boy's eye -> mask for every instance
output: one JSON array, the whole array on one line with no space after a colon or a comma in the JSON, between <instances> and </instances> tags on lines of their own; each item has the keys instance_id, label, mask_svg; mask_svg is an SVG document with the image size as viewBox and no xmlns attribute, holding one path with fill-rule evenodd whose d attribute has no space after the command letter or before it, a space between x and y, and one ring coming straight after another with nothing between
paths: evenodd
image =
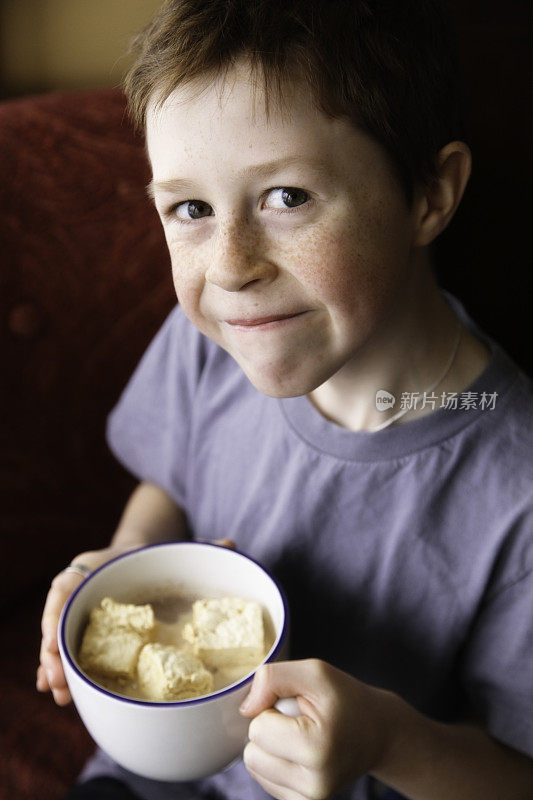
<instances>
[{"instance_id":1,"label":"boy's eye","mask_svg":"<svg viewBox=\"0 0 533 800\"><path fill-rule=\"evenodd\" d=\"M209 212L213 210L210 205L200 200L188 200L190 201L185 201L178 204L173 209L179 220L189 221L192 219L199 219L209 215Z\"/></svg>"},{"instance_id":2,"label":"boy's eye","mask_svg":"<svg viewBox=\"0 0 533 800\"><path fill-rule=\"evenodd\" d=\"M282 208L288 209L292 208L296 208L302 205L308 201L309 197L308 193L298 188L290 187L279 187L274 189L270 190L269 194L278 196L278 202L280 199L283 204Z\"/></svg>"}]
</instances>

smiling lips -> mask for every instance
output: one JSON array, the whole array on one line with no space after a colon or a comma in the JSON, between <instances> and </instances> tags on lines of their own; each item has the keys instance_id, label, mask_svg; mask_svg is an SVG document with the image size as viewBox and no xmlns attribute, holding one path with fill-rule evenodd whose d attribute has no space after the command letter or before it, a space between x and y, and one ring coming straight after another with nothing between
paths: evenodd
<instances>
[{"instance_id":1,"label":"smiling lips","mask_svg":"<svg viewBox=\"0 0 533 800\"><path fill-rule=\"evenodd\" d=\"M280 323L299 317L306 312L296 312L294 313L273 315L269 316L252 318L232 319L226 320L226 324L239 328L255 329L272 325L276 323Z\"/></svg>"}]
</instances>

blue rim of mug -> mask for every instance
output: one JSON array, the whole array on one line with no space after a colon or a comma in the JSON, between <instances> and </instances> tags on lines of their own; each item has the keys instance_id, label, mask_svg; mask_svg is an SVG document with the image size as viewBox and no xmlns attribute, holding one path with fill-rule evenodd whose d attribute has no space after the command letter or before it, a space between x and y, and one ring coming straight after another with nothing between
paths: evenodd
<instances>
[{"instance_id":1,"label":"blue rim of mug","mask_svg":"<svg viewBox=\"0 0 533 800\"><path fill-rule=\"evenodd\" d=\"M64 608L60 624L60 640L62 653L75 673L86 683L97 691L114 699L130 704L152 708L159 707L180 707L198 705L234 692L252 681L255 669L243 679L219 691L187 700L162 702L141 700L124 696L108 690L89 678L78 666L72 657L66 644L66 623L69 611L78 594L86 584L96 575L114 563L125 558L131 557L143 551L161 547L189 545L220 548L224 546L216 543L193 541L170 542L154 543L117 556L91 572L74 591L70 596ZM289 610L286 596L281 586L271 572L255 559L238 551L229 551L253 563L265 573L272 581L278 591L282 601L284 614L283 626L274 646L267 657L260 664L264 664L275 660L286 638L289 622Z\"/></svg>"}]
</instances>

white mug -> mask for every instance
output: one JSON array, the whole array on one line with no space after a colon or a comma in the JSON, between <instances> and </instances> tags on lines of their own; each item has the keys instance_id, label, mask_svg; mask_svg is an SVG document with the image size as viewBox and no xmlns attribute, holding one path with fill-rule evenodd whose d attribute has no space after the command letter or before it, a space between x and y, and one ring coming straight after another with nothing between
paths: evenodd
<instances>
[{"instance_id":1,"label":"white mug","mask_svg":"<svg viewBox=\"0 0 533 800\"><path fill-rule=\"evenodd\" d=\"M257 601L268 611L274 628L275 640L263 662L284 659L287 654L288 630L288 608L283 592L271 575L254 560L240 553L218 545L196 542L173 542L148 546L119 556L96 570L76 590L65 605L60 619L58 632L59 650L71 695L82 720L96 743L124 768L148 778L166 781L194 780L219 771L241 756L247 737L249 720L239 715L238 708L248 691L254 672L226 688L205 696L189 700L159 703L131 699L111 692L93 682L78 666L77 655L83 632L91 610L107 595L120 602L139 602L139 598L165 593L189 596L238 596ZM279 709L292 715L299 712L294 705Z\"/></svg>"}]
</instances>

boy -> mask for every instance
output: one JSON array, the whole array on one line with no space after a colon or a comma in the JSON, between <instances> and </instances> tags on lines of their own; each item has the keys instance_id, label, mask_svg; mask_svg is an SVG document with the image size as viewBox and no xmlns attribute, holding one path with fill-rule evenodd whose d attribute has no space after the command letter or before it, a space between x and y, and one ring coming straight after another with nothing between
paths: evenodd
<instances>
[{"instance_id":1,"label":"boy","mask_svg":"<svg viewBox=\"0 0 533 800\"><path fill-rule=\"evenodd\" d=\"M232 538L238 547L274 570L287 590L291 609L293 661L259 668L242 713L252 720L243 764L195 784L160 784L131 775L99 752L70 796L166 798L344 798L370 800L384 783L412 800L522 799L533 796L533 705L530 660L533 649L533 547L531 485L531 386L498 346L478 330L457 301L439 290L431 273L429 246L451 220L468 182L471 161L457 109L457 87L446 25L435 2L378 2L169 0L137 42L137 60L126 82L131 110L145 130L153 178L149 187L164 227L179 302L146 353L109 421L109 442L117 455L141 481L125 510L109 550L82 554L54 580L44 612L39 689L51 688L59 705L70 700L59 663L55 630L60 609L82 574L124 549L171 538ZM272 710L276 697L297 696L301 714L295 721Z\"/></svg>"}]
</instances>

